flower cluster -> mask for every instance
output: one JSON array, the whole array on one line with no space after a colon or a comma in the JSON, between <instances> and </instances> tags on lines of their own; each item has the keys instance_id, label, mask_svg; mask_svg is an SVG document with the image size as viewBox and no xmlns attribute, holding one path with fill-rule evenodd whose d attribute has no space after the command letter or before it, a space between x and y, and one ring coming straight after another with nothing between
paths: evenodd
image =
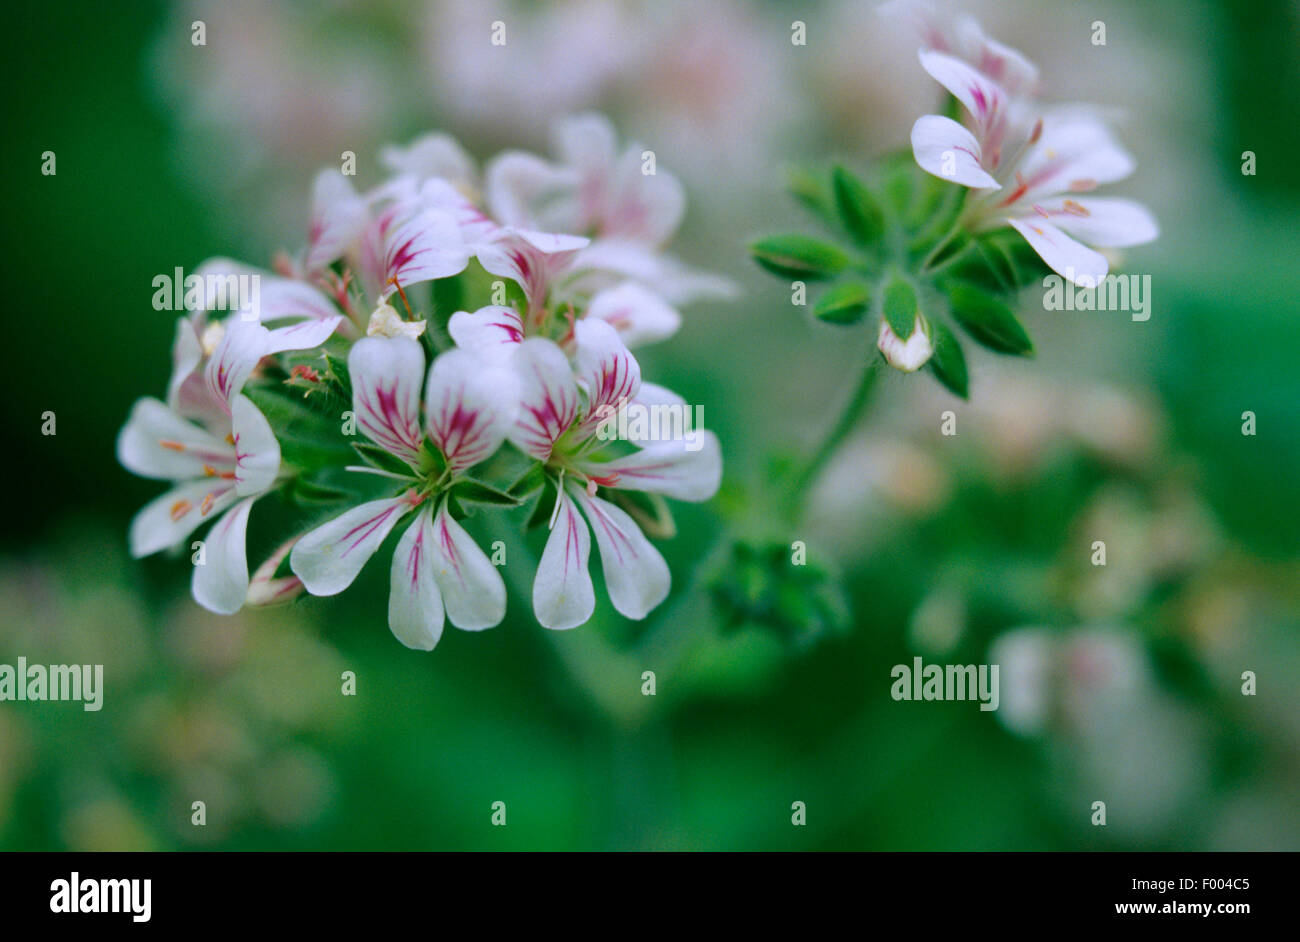
<instances>
[{"instance_id":1,"label":"flower cluster","mask_svg":"<svg viewBox=\"0 0 1300 942\"><path fill-rule=\"evenodd\" d=\"M129 546L136 557L179 546L203 522L217 521L194 551L193 595L201 605L219 614L297 594L333 595L347 588L393 530L406 521L392 558L389 625L409 648L432 649L446 620L467 631L489 628L504 618L507 592L498 569L461 523L475 504L513 507L540 493L533 518L551 527L532 587L536 619L547 628L572 628L590 619L596 602L588 564L593 529L611 603L625 617L643 618L668 595L669 567L644 534L671 531L665 498L707 501L719 487L722 460L716 436L700 428L676 437L650 434L643 425L613 435L611 417L631 405L686 411L683 398L643 379L632 347L665 339L678 330L680 305L726 288L717 278L693 271L663 251L681 221L685 199L679 183L638 146L620 147L608 121L588 114L558 124L552 159L519 152L499 154L481 172L453 139L433 134L382 154L390 179L360 194L344 174L325 170L315 180L307 244L296 256L279 255L273 274L219 258L199 267L195 301L177 325L167 400L140 399L118 439L118 458L130 471L174 485L133 519ZM270 493L316 516L315 524L284 541L250 580L246 536L251 506ZM411 289L430 281L435 318L417 319ZM242 277L259 285L250 297L231 298ZM449 312L480 293L484 305Z\"/></svg>"},{"instance_id":2,"label":"flower cluster","mask_svg":"<svg viewBox=\"0 0 1300 942\"><path fill-rule=\"evenodd\" d=\"M1134 159L1117 143L1099 109L1089 106L1045 106L1035 97L1038 71L1023 55L987 37L971 17L940 19L915 0L895 0L880 9L911 20L920 39L919 63L948 93L948 114L923 115L912 126L910 154L882 161L869 181L836 166L828 183L815 174L797 174L791 185L796 196L849 238L849 246L797 234L764 237L750 247L757 262L778 275L803 280L840 280L815 303L815 316L833 324L857 323L872 309L880 315L876 344L887 364L909 373L926 366L953 394L968 396L967 370L961 346L937 314L944 311L975 341L997 352L1025 356L1033 351L1029 336L1008 305L1019 290L1051 271L1081 288L1095 288L1109 272L1110 260L1091 246L1113 249L1147 243L1159 234L1155 219L1142 205L1126 199L1086 196L1101 185L1124 179L1134 170Z\"/></svg>"}]
</instances>

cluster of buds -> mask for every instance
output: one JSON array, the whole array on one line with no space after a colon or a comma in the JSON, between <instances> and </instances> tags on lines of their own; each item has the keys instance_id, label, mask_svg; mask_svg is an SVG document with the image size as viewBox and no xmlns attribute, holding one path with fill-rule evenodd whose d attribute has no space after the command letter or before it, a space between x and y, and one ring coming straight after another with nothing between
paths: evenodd
<instances>
[{"instance_id":1,"label":"cluster of buds","mask_svg":"<svg viewBox=\"0 0 1300 942\"><path fill-rule=\"evenodd\" d=\"M533 607L539 624L559 630L589 620L596 602L588 564L594 530L610 601L627 618L642 619L668 595L669 567L644 533L672 530L664 498L707 501L719 488L722 454L712 432L661 435L666 423L614 423L630 406L687 411L681 396L644 380L631 348L672 336L680 324L679 305L726 286L663 253L685 210L681 185L638 146L620 147L608 121L588 114L558 124L552 158L511 151L492 159L481 172L453 139L433 134L382 154L391 178L363 194L339 171L324 171L315 180L307 245L295 256L279 255L273 274L217 258L198 269L199 298L177 323L167 399L141 398L118 438L118 456L126 469L174 484L132 520L129 546L136 557L180 546L205 522L216 520L204 539L193 543L193 597L218 614L298 594L333 595L348 587L394 529L403 526L391 563L389 626L402 644L427 651L438 642L445 620L466 631L492 627L504 618L507 592L497 566L462 525L475 506L517 507L536 498L532 519L551 528L533 583ZM251 507L270 494L300 513L250 584L247 531ZM413 287L431 282L432 317L419 318ZM258 284L251 297L230 298L242 278Z\"/></svg>"},{"instance_id":2,"label":"cluster of buds","mask_svg":"<svg viewBox=\"0 0 1300 942\"><path fill-rule=\"evenodd\" d=\"M911 154L883 162L870 182L838 166L828 182L810 174L793 180L794 193L849 238L850 246L797 234L761 238L751 247L756 261L778 275L805 280L841 280L821 296L813 312L825 322L854 324L874 308L879 314L877 345L886 363L907 373L928 365L938 380L960 397L969 394L965 357L955 336L936 314L943 311L978 343L1001 354L1031 354L1031 339L1008 305L1020 289L1051 272L1082 288L1094 288L1107 276L1111 261L1100 251L1141 244L1157 238L1158 226L1147 208L1130 200L1089 195L1099 186L1121 180L1133 172L1135 161L1116 141L1099 109L1086 105L1046 106L1037 99L1038 71L1022 54L987 37L971 17L940 18L915 0L893 0L881 12L910 19L920 39L920 66L948 92L948 113L920 116L911 132Z\"/></svg>"}]
</instances>

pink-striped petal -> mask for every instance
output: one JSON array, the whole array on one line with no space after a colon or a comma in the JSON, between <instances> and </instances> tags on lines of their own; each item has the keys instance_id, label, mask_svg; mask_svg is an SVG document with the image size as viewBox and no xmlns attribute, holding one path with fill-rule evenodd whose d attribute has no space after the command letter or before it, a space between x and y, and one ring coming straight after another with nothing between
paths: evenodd
<instances>
[{"instance_id":1,"label":"pink-striped petal","mask_svg":"<svg viewBox=\"0 0 1300 942\"><path fill-rule=\"evenodd\" d=\"M353 408L359 429L372 441L394 455L412 464L417 464L423 437L419 421L419 404L425 369L425 355L419 343L408 338L364 337L353 345L348 361L353 393Z\"/></svg>"},{"instance_id":2,"label":"pink-striped petal","mask_svg":"<svg viewBox=\"0 0 1300 942\"><path fill-rule=\"evenodd\" d=\"M367 222L368 210L366 201L357 195L349 180L337 170L323 170L316 177L313 188L311 220L304 266L308 272L314 272L327 266L343 255L356 240Z\"/></svg>"},{"instance_id":3,"label":"pink-striped petal","mask_svg":"<svg viewBox=\"0 0 1300 942\"><path fill-rule=\"evenodd\" d=\"M562 488L557 497L559 506L536 573L533 589L533 607L538 621L543 627L559 630L573 628L586 622L592 615L595 604L594 589L588 568L591 542L590 531L579 515L571 497Z\"/></svg>"},{"instance_id":4,"label":"pink-striped petal","mask_svg":"<svg viewBox=\"0 0 1300 942\"><path fill-rule=\"evenodd\" d=\"M430 369L426 393L426 428L429 437L443 454L453 472L462 471L489 458L503 443L515 420L517 396L513 374L494 365L469 350L453 349L438 355Z\"/></svg>"},{"instance_id":5,"label":"pink-striped petal","mask_svg":"<svg viewBox=\"0 0 1300 942\"><path fill-rule=\"evenodd\" d=\"M516 345L523 340L523 325L519 314L514 308L500 305L489 305L472 312L462 311L454 312L448 323L449 334L458 347L489 355L510 353Z\"/></svg>"},{"instance_id":6,"label":"pink-striped petal","mask_svg":"<svg viewBox=\"0 0 1300 942\"><path fill-rule=\"evenodd\" d=\"M401 517L411 506L410 500L403 496L364 503L304 535L295 545L290 555L290 567L311 594L319 596L335 595L347 588L354 580L371 556L375 553Z\"/></svg>"},{"instance_id":7,"label":"pink-striped petal","mask_svg":"<svg viewBox=\"0 0 1300 942\"><path fill-rule=\"evenodd\" d=\"M451 214L437 209L421 209L404 218L395 219L384 235L384 285L380 298L386 299L397 290L398 285L405 287L426 281L448 277L463 271L468 263L471 253L464 240L458 224Z\"/></svg>"},{"instance_id":8,"label":"pink-striped petal","mask_svg":"<svg viewBox=\"0 0 1300 942\"><path fill-rule=\"evenodd\" d=\"M981 152L979 143L965 127L946 117L935 115L926 115L917 120L911 132L911 141L915 160L922 169L935 176L971 188L999 189L1000 185L981 165Z\"/></svg>"},{"instance_id":9,"label":"pink-striped petal","mask_svg":"<svg viewBox=\"0 0 1300 942\"><path fill-rule=\"evenodd\" d=\"M502 622L506 608L506 589L500 573L464 528L452 518L444 500L433 521L433 542L431 552L434 575L441 592L448 619L459 629L476 631L492 627Z\"/></svg>"},{"instance_id":10,"label":"pink-striped petal","mask_svg":"<svg viewBox=\"0 0 1300 942\"><path fill-rule=\"evenodd\" d=\"M242 496L262 494L272 488L279 472L281 456L279 444L265 416L247 397L241 394L232 402L232 437L234 441L236 493Z\"/></svg>"},{"instance_id":11,"label":"pink-striped petal","mask_svg":"<svg viewBox=\"0 0 1300 942\"><path fill-rule=\"evenodd\" d=\"M602 499L588 496L579 488L571 487L572 494L580 504L595 534L607 590L614 608L626 617L639 620L643 618L666 598L671 586L671 576L665 561L626 512Z\"/></svg>"},{"instance_id":12,"label":"pink-striped petal","mask_svg":"<svg viewBox=\"0 0 1300 942\"><path fill-rule=\"evenodd\" d=\"M587 404L579 434L584 437L594 433L602 420L621 403L628 403L639 391L641 380L640 367L614 328L604 320L585 318L574 325L576 352L576 371L580 387L586 392Z\"/></svg>"},{"instance_id":13,"label":"pink-striped petal","mask_svg":"<svg viewBox=\"0 0 1300 942\"><path fill-rule=\"evenodd\" d=\"M578 392L567 358L557 345L543 338L530 338L519 344L511 358L511 366L518 383L518 411L514 425L508 436L513 443L526 453L542 461L548 460L555 442L572 425L578 411Z\"/></svg>"},{"instance_id":14,"label":"pink-striped petal","mask_svg":"<svg viewBox=\"0 0 1300 942\"><path fill-rule=\"evenodd\" d=\"M426 506L418 513L400 540L392 559L388 615L390 628L396 638L408 648L427 651L434 649L442 634L444 623L444 604L435 576L434 550L436 545L431 508Z\"/></svg>"},{"instance_id":15,"label":"pink-striped petal","mask_svg":"<svg viewBox=\"0 0 1300 942\"><path fill-rule=\"evenodd\" d=\"M716 435L706 429L691 429L683 439L654 442L631 454L608 462L584 462L580 468L594 480L607 487L655 493L684 501L701 502L712 498L720 486L722 467L721 451Z\"/></svg>"}]
</instances>

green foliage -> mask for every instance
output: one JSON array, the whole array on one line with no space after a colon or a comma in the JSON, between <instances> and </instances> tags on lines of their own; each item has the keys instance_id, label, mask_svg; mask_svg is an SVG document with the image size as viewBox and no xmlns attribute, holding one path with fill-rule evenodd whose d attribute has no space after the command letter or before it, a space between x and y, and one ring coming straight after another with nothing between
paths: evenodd
<instances>
[{"instance_id":1,"label":"green foliage","mask_svg":"<svg viewBox=\"0 0 1300 942\"><path fill-rule=\"evenodd\" d=\"M959 282L949 288L952 315L966 331L981 344L995 351L1017 355L1027 355L1032 353L1032 344L1025 330L1008 307L998 298L974 286Z\"/></svg>"},{"instance_id":2,"label":"green foliage","mask_svg":"<svg viewBox=\"0 0 1300 942\"><path fill-rule=\"evenodd\" d=\"M862 281L849 281L832 287L821 296L814 306L813 315L824 322L836 324L856 324L868 311L871 301L870 287Z\"/></svg>"},{"instance_id":3,"label":"green foliage","mask_svg":"<svg viewBox=\"0 0 1300 942\"><path fill-rule=\"evenodd\" d=\"M813 561L794 564L790 544L781 542L737 540L732 546L727 564L710 582L710 594L722 613L724 630L734 631L751 626L759 626L771 631L788 644L803 648L829 634L838 635L847 631L850 619L847 602L838 580L829 570Z\"/></svg>"},{"instance_id":4,"label":"green foliage","mask_svg":"<svg viewBox=\"0 0 1300 942\"><path fill-rule=\"evenodd\" d=\"M835 281L813 301L812 313L819 321L844 327L865 321L875 299L880 298L878 313L901 339L909 337L923 312L936 348L928 372L953 394L965 399L969 391L965 354L957 337L943 321L948 317L980 344L1000 353L1031 355L1033 347L1027 332L1011 311L1018 291L1041 280L1050 270L1017 231L1007 227L977 234L961 227L967 192L921 171L907 153L884 159L867 180L838 165L824 176L801 169L790 174L789 191L837 234L829 238L791 233L761 238L750 244L756 263L781 277L814 281Z\"/></svg>"},{"instance_id":5,"label":"green foliage","mask_svg":"<svg viewBox=\"0 0 1300 942\"><path fill-rule=\"evenodd\" d=\"M832 243L795 233L768 237L755 241L750 247L755 260L766 269L777 275L796 279L815 280L829 279L843 271L850 261L845 252Z\"/></svg>"},{"instance_id":6,"label":"green foliage","mask_svg":"<svg viewBox=\"0 0 1300 942\"><path fill-rule=\"evenodd\" d=\"M954 394L964 399L968 398L968 373L963 351L952 331L941 322L932 320L930 324L934 352L927 366L945 387Z\"/></svg>"}]
</instances>

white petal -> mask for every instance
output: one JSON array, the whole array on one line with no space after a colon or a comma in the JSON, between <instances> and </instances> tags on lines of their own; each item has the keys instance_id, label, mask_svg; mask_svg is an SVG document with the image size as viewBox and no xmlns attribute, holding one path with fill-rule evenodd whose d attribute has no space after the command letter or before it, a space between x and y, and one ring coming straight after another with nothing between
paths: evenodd
<instances>
[{"instance_id":1,"label":"white petal","mask_svg":"<svg viewBox=\"0 0 1300 942\"><path fill-rule=\"evenodd\" d=\"M477 257L482 267L490 273L516 281L522 288L532 307L539 305L544 301L553 281L570 266L579 252L590 243L586 238L562 234L520 229L507 229L495 242L477 247Z\"/></svg>"},{"instance_id":2,"label":"white petal","mask_svg":"<svg viewBox=\"0 0 1300 942\"><path fill-rule=\"evenodd\" d=\"M1104 256L1076 241L1038 215L1018 219L1008 219L1009 223L1021 233L1049 267L1073 283L1094 286L1108 273L1108 263Z\"/></svg>"},{"instance_id":3,"label":"white petal","mask_svg":"<svg viewBox=\"0 0 1300 942\"><path fill-rule=\"evenodd\" d=\"M126 422L118 437L116 447L118 460L127 469L140 476L159 479L180 480L203 477L208 467L217 472L234 471L235 453L231 445L181 417L158 400L144 397L136 401Z\"/></svg>"},{"instance_id":4,"label":"white petal","mask_svg":"<svg viewBox=\"0 0 1300 942\"><path fill-rule=\"evenodd\" d=\"M203 565L195 565L192 580L192 593L196 601L203 607L218 614L234 614L244 605L248 593L249 581L246 552L246 530L249 513L256 498L250 497L242 500L220 517L206 536Z\"/></svg>"},{"instance_id":5,"label":"white petal","mask_svg":"<svg viewBox=\"0 0 1300 942\"><path fill-rule=\"evenodd\" d=\"M571 221L538 214L549 204L554 206L558 196L573 186L575 179L574 174L532 154L516 151L501 153L488 165L485 175L486 202L491 215L507 226L534 228L541 226L563 224Z\"/></svg>"},{"instance_id":6,"label":"white petal","mask_svg":"<svg viewBox=\"0 0 1300 942\"><path fill-rule=\"evenodd\" d=\"M519 344L511 358L511 367L518 381L518 412L514 426L509 435L510 440L523 451L542 461L549 459L554 442L573 424L578 408L578 391L567 358L557 345L543 338L531 338Z\"/></svg>"},{"instance_id":7,"label":"white petal","mask_svg":"<svg viewBox=\"0 0 1300 942\"><path fill-rule=\"evenodd\" d=\"M205 381L211 394L228 409L230 401L241 392L243 386L266 352L267 340L270 332L258 323L244 320L239 316L233 316L224 321L225 330L220 342L209 359L205 369Z\"/></svg>"},{"instance_id":8,"label":"white petal","mask_svg":"<svg viewBox=\"0 0 1300 942\"><path fill-rule=\"evenodd\" d=\"M616 154L617 135L612 125L604 115L589 112L563 119L554 125L552 133L552 149L559 156L563 163L581 174L585 182L591 178L607 172L614 162Z\"/></svg>"},{"instance_id":9,"label":"white petal","mask_svg":"<svg viewBox=\"0 0 1300 942\"><path fill-rule=\"evenodd\" d=\"M1151 213L1139 203L1119 198L1080 198L1074 199L1059 199L1042 204L1056 226L1070 235L1090 245L1102 247L1124 247L1147 243L1158 237L1160 228Z\"/></svg>"},{"instance_id":10,"label":"white petal","mask_svg":"<svg viewBox=\"0 0 1300 942\"><path fill-rule=\"evenodd\" d=\"M923 50L918 54L922 67L962 103L975 120L981 146L995 145L1006 116L1007 94L997 83L960 59L945 53Z\"/></svg>"},{"instance_id":11,"label":"white petal","mask_svg":"<svg viewBox=\"0 0 1300 942\"><path fill-rule=\"evenodd\" d=\"M433 521L433 541L430 554L437 583L441 590L447 616L453 625L464 630L482 630L499 624L504 617L506 606L506 589L500 573L464 528L450 516L444 501Z\"/></svg>"},{"instance_id":12,"label":"white petal","mask_svg":"<svg viewBox=\"0 0 1300 942\"><path fill-rule=\"evenodd\" d=\"M436 544L431 519L431 508L425 507L419 512L398 543L392 562L388 615L390 628L397 639L408 648L431 651L440 639L444 623L444 609L441 594L434 576L433 550Z\"/></svg>"},{"instance_id":13,"label":"white petal","mask_svg":"<svg viewBox=\"0 0 1300 942\"><path fill-rule=\"evenodd\" d=\"M1030 202L1057 194L1089 191L1099 185L1124 179L1133 171L1135 163L1131 155L1118 144L1104 121L1091 113L1076 110L1045 115L1041 138L1031 148L1019 166L1019 176L1025 183L1024 193L1018 197L1020 202Z\"/></svg>"},{"instance_id":14,"label":"white petal","mask_svg":"<svg viewBox=\"0 0 1300 942\"><path fill-rule=\"evenodd\" d=\"M586 317L603 320L618 330L626 346L631 347L661 341L675 334L681 323L681 315L657 294L631 281L626 281L614 287L598 292L591 300Z\"/></svg>"},{"instance_id":15,"label":"white petal","mask_svg":"<svg viewBox=\"0 0 1300 942\"><path fill-rule=\"evenodd\" d=\"M270 330L265 339L264 356L287 351L309 350L321 346L329 338L344 319L341 315L333 315L327 318L304 320L296 324Z\"/></svg>"},{"instance_id":16,"label":"white petal","mask_svg":"<svg viewBox=\"0 0 1300 942\"><path fill-rule=\"evenodd\" d=\"M595 606L594 589L588 569L591 538L587 525L583 522L568 494L562 490L558 496L559 508L536 572L533 590L534 611L539 623L544 627L554 629L569 629L585 623L591 616Z\"/></svg>"},{"instance_id":17,"label":"white petal","mask_svg":"<svg viewBox=\"0 0 1300 942\"><path fill-rule=\"evenodd\" d=\"M319 270L337 260L356 241L367 221L368 210L366 201L359 197L346 177L337 170L322 170L316 178L313 189L311 223L305 265L308 271Z\"/></svg>"},{"instance_id":18,"label":"white petal","mask_svg":"<svg viewBox=\"0 0 1300 942\"><path fill-rule=\"evenodd\" d=\"M129 539L130 552L135 557L142 557L176 545L202 523L234 502L236 498L233 485L227 481L216 479L201 479L184 484L153 500L137 513L130 524Z\"/></svg>"},{"instance_id":19,"label":"white petal","mask_svg":"<svg viewBox=\"0 0 1300 942\"><path fill-rule=\"evenodd\" d=\"M239 395L232 404L232 434L236 459L235 471L236 491L240 496L257 495L271 489L279 472L281 453L277 440L265 416L246 396Z\"/></svg>"},{"instance_id":20,"label":"white petal","mask_svg":"<svg viewBox=\"0 0 1300 942\"><path fill-rule=\"evenodd\" d=\"M589 497L579 489L572 487L572 493L581 505L595 533L608 593L615 609L628 618L641 620L667 596L672 581L666 562L627 513L610 503L595 497Z\"/></svg>"},{"instance_id":21,"label":"white petal","mask_svg":"<svg viewBox=\"0 0 1300 942\"><path fill-rule=\"evenodd\" d=\"M465 270L471 253L453 216L440 210L424 209L393 223L384 237L384 286L380 298L386 299L397 290L398 284L404 288L417 283L451 276Z\"/></svg>"},{"instance_id":22,"label":"white petal","mask_svg":"<svg viewBox=\"0 0 1300 942\"><path fill-rule=\"evenodd\" d=\"M489 458L503 443L515 420L518 394L514 374L468 350L453 349L438 355L430 370L426 393L426 426L429 437L439 448L455 473Z\"/></svg>"},{"instance_id":23,"label":"white petal","mask_svg":"<svg viewBox=\"0 0 1300 942\"><path fill-rule=\"evenodd\" d=\"M628 423L626 440L640 447L650 442L684 437L687 423L691 417L702 418L702 409L692 413L683 397L671 390L660 385L643 381L638 392L629 405L645 410L647 420L643 428L640 423ZM663 437L662 432L665 421L672 433L677 433L679 422L681 435L673 434Z\"/></svg>"},{"instance_id":24,"label":"white petal","mask_svg":"<svg viewBox=\"0 0 1300 942\"><path fill-rule=\"evenodd\" d=\"M404 148L392 146L385 148L381 153L381 162L390 170L397 174L410 174L420 179L432 177L442 178L459 185L474 185L475 167L473 160L455 139L447 134L436 133L421 136Z\"/></svg>"},{"instance_id":25,"label":"white petal","mask_svg":"<svg viewBox=\"0 0 1300 942\"><path fill-rule=\"evenodd\" d=\"M454 312L448 323L449 334L458 347L486 353L496 352L507 353L523 339L523 327L521 318L515 308L499 305L489 305L472 312L462 311Z\"/></svg>"},{"instance_id":26,"label":"white petal","mask_svg":"<svg viewBox=\"0 0 1300 942\"><path fill-rule=\"evenodd\" d=\"M178 319L172 349L172 372L168 385L167 403L173 410L177 408L180 389L185 382L195 371L203 356L199 333L202 328L204 315L200 314L193 316L184 316Z\"/></svg>"},{"instance_id":27,"label":"white petal","mask_svg":"<svg viewBox=\"0 0 1300 942\"><path fill-rule=\"evenodd\" d=\"M364 337L354 344L348 358L349 370L353 391L353 407L359 428L375 443L409 463L417 462L423 437L419 422L419 404L425 369L424 352L419 343L408 338Z\"/></svg>"},{"instance_id":28,"label":"white petal","mask_svg":"<svg viewBox=\"0 0 1300 942\"><path fill-rule=\"evenodd\" d=\"M675 175L661 169L651 175L642 171L642 148L635 146L627 149L614 167L607 204L596 223L602 237L629 239L653 247L659 247L670 238L679 226L685 210L685 193Z\"/></svg>"},{"instance_id":29,"label":"white petal","mask_svg":"<svg viewBox=\"0 0 1300 942\"><path fill-rule=\"evenodd\" d=\"M402 515L412 505L405 496L373 501L360 505L304 535L293 548L290 557L291 568L311 594L321 596L335 595L350 586L368 560L377 550Z\"/></svg>"},{"instance_id":30,"label":"white petal","mask_svg":"<svg viewBox=\"0 0 1300 942\"><path fill-rule=\"evenodd\" d=\"M587 403L582 428L582 435L591 435L608 411L631 400L639 391L641 380L640 366L627 348L616 330L607 322L597 319L582 319L574 325L576 352L576 371L580 385L587 395Z\"/></svg>"},{"instance_id":31,"label":"white petal","mask_svg":"<svg viewBox=\"0 0 1300 942\"><path fill-rule=\"evenodd\" d=\"M715 434L707 430L697 428L685 433L686 437L680 440L657 441L630 455L608 462L586 462L581 469L609 487L650 492L685 501L700 502L712 498L719 488L722 469L720 446Z\"/></svg>"},{"instance_id":32,"label":"white petal","mask_svg":"<svg viewBox=\"0 0 1300 942\"><path fill-rule=\"evenodd\" d=\"M418 202L428 208L448 213L456 221L463 239L472 252L479 244L492 241L500 236L503 230L502 225L484 213L471 199L445 179L435 178L426 181L419 191Z\"/></svg>"},{"instance_id":33,"label":"white petal","mask_svg":"<svg viewBox=\"0 0 1300 942\"><path fill-rule=\"evenodd\" d=\"M913 372L921 368L934 354L933 344L924 321L918 317L915 322L912 334L904 341L896 335L886 319L882 317L877 344L878 348L891 366L904 372Z\"/></svg>"},{"instance_id":34,"label":"white petal","mask_svg":"<svg viewBox=\"0 0 1300 942\"><path fill-rule=\"evenodd\" d=\"M999 189L1000 185L981 165L980 147L974 136L962 125L946 117L935 115L926 115L917 120L912 129L911 140L915 160L922 169L937 177L969 187Z\"/></svg>"}]
</instances>

